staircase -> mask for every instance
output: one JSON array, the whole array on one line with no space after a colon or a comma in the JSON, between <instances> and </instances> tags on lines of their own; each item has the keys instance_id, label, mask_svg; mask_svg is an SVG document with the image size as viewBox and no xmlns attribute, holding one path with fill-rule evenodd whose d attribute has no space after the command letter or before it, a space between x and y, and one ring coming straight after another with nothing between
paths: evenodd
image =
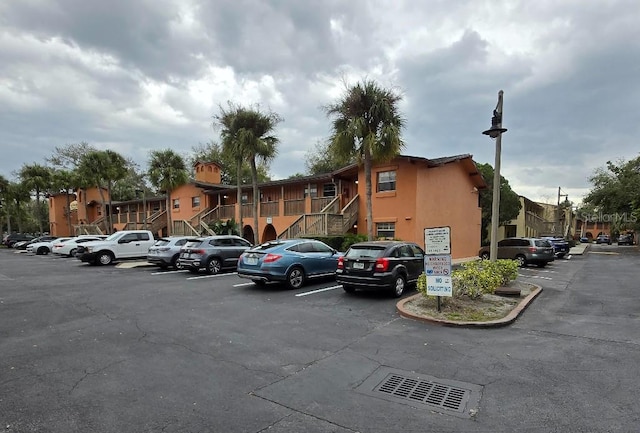
<instances>
[{"instance_id":1,"label":"staircase","mask_svg":"<svg viewBox=\"0 0 640 433\"><path fill-rule=\"evenodd\" d=\"M83 235L103 235L106 230L106 221L104 216L89 224L84 224L74 225L73 228L76 236Z\"/></svg>"},{"instance_id":2,"label":"staircase","mask_svg":"<svg viewBox=\"0 0 640 433\"><path fill-rule=\"evenodd\" d=\"M278 235L278 239L296 238L302 236L318 235L322 236L333 235L340 235L346 233L353 225L357 221L358 211L358 197L357 193L353 198L343 209L339 210L340 196L338 196L324 207L319 213L304 214L294 221L288 228Z\"/></svg>"},{"instance_id":3,"label":"staircase","mask_svg":"<svg viewBox=\"0 0 640 433\"><path fill-rule=\"evenodd\" d=\"M195 215L188 221L184 220L173 221L172 234L176 235L191 236L208 236L217 234L207 224L218 219L219 210L219 206L212 209L210 208L205 209Z\"/></svg>"}]
</instances>

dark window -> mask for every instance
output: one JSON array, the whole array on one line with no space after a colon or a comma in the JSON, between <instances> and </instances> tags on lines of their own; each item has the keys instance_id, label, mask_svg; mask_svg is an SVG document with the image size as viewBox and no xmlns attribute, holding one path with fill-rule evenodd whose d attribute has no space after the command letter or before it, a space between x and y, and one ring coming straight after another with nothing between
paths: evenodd
<instances>
[{"instance_id":1,"label":"dark window","mask_svg":"<svg viewBox=\"0 0 640 433\"><path fill-rule=\"evenodd\" d=\"M137 233L137 239L140 240L147 241L145 240L150 240L150 237L148 233Z\"/></svg>"},{"instance_id":2,"label":"dark window","mask_svg":"<svg viewBox=\"0 0 640 433\"><path fill-rule=\"evenodd\" d=\"M377 190L379 192L388 191L392 191L396 190L396 171L387 171L378 173Z\"/></svg>"},{"instance_id":3,"label":"dark window","mask_svg":"<svg viewBox=\"0 0 640 433\"><path fill-rule=\"evenodd\" d=\"M239 239L235 238L233 240L233 244L236 246L246 247L250 247L251 245L249 242L243 239Z\"/></svg>"},{"instance_id":4,"label":"dark window","mask_svg":"<svg viewBox=\"0 0 640 433\"><path fill-rule=\"evenodd\" d=\"M181 239L177 241L176 240L175 246L181 246L186 244L187 240L185 239Z\"/></svg>"},{"instance_id":5,"label":"dark window","mask_svg":"<svg viewBox=\"0 0 640 433\"><path fill-rule=\"evenodd\" d=\"M336 185L333 183L323 184L323 196L326 197L335 197L336 195Z\"/></svg>"},{"instance_id":6,"label":"dark window","mask_svg":"<svg viewBox=\"0 0 640 433\"><path fill-rule=\"evenodd\" d=\"M119 240L123 241L127 241L129 242L138 240L138 238L137 234L133 233L128 233L130 234L126 234Z\"/></svg>"},{"instance_id":7,"label":"dark window","mask_svg":"<svg viewBox=\"0 0 640 433\"><path fill-rule=\"evenodd\" d=\"M196 197L192 197L192 207L199 207L200 205L200 197L198 196L194 196Z\"/></svg>"},{"instance_id":8,"label":"dark window","mask_svg":"<svg viewBox=\"0 0 640 433\"><path fill-rule=\"evenodd\" d=\"M368 247L365 246L361 247L353 247L349 249L345 255L345 257L350 259L367 258L376 258L381 257L385 249L377 247Z\"/></svg>"},{"instance_id":9,"label":"dark window","mask_svg":"<svg viewBox=\"0 0 640 433\"><path fill-rule=\"evenodd\" d=\"M407 245L403 245L398 248L399 253L400 257L413 257L413 253L411 249Z\"/></svg>"},{"instance_id":10,"label":"dark window","mask_svg":"<svg viewBox=\"0 0 640 433\"><path fill-rule=\"evenodd\" d=\"M180 207L180 200L178 199L174 199L173 202L173 208L175 209L179 209Z\"/></svg>"},{"instance_id":11,"label":"dark window","mask_svg":"<svg viewBox=\"0 0 640 433\"><path fill-rule=\"evenodd\" d=\"M313 242L315 243L312 243L314 250L314 251L319 252L333 252L333 250L331 248L324 244L317 242Z\"/></svg>"},{"instance_id":12,"label":"dark window","mask_svg":"<svg viewBox=\"0 0 640 433\"><path fill-rule=\"evenodd\" d=\"M307 253L314 252L315 250L313 244L309 242L305 242L305 243L298 244L298 251L302 253Z\"/></svg>"},{"instance_id":13,"label":"dark window","mask_svg":"<svg viewBox=\"0 0 640 433\"><path fill-rule=\"evenodd\" d=\"M424 252L416 245L410 245L411 248L413 252L414 257L422 257L424 256Z\"/></svg>"}]
</instances>

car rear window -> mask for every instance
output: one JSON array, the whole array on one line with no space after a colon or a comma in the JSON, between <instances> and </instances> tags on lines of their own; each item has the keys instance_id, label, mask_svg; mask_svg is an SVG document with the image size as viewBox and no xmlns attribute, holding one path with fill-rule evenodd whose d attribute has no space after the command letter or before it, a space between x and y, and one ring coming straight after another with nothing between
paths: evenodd
<instances>
[{"instance_id":1,"label":"car rear window","mask_svg":"<svg viewBox=\"0 0 640 433\"><path fill-rule=\"evenodd\" d=\"M384 247L354 247L352 246L345 255L346 258L354 259L363 258L377 258L382 257L383 253L384 253L385 249Z\"/></svg>"},{"instance_id":2,"label":"car rear window","mask_svg":"<svg viewBox=\"0 0 640 433\"><path fill-rule=\"evenodd\" d=\"M273 242L267 242L252 248L253 251L267 251L276 247L283 245L283 242L279 242L275 241Z\"/></svg>"},{"instance_id":3,"label":"car rear window","mask_svg":"<svg viewBox=\"0 0 640 433\"><path fill-rule=\"evenodd\" d=\"M170 241L166 239L160 239L156 241L154 245L157 246L163 246L169 244Z\"/></svg>"},{"instance_id":4,"label":"car rear window","mask_svg":"<svg viewBox=\"0 0 640 433\"><path fill-rule=\"evenodd\" d=\"M551 247L551 243L549 241L545 240L535 240L535 243L536 247Z\"/></svg>"},{"instance_id":5,"label":"car rear window","mask_svg":"<svg viewBox=\"0 0 640 433\"><path fill-rule=\"evenodd\" d=\"M185 246L185 247L190 248L199 247L202 243L202 241L200 240L188 240Z\"/></svg>"}]
</instances>

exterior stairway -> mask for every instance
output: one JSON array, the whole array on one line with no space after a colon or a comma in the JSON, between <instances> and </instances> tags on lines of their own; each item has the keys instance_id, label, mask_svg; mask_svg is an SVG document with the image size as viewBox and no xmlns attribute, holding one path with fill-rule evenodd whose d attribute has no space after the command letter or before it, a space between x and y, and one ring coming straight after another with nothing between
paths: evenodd
<instances>
[{"instance_id":1,"label":"exterior stairway","mask_svg":"<svg viewBox=\"0 0 640 433\"><path fill-rule=\"evenodd\" d=\"M278 239L297 238L295 237L314 235L340 235L346 233L353 225L357 221L359 196L356 194L350 202L342 209L339 208L340 196L337 196L318 213L304 214L291 224L288 228L278 235Z\"/></svg>"}]
</instances>

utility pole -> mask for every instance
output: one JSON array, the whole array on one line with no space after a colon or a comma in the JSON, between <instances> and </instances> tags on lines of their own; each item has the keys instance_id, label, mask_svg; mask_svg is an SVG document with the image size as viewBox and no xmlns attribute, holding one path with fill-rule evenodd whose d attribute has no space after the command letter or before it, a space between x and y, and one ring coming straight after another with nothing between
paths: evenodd
<instances>
[{"instance_id":1,"label":"utility pole","mask_svg":"<svg viewBox=\"0 0 640 433\"><path fill-rule=\"evenodd\" d=\"M502 127L503 93L501 89L498 93L498 102L493 114L492 121L492 125L490 129L483 132L483 134L496 139L493 187L491 223L490 256L491 261L497 261L497 243L499 219L500 193L500 183L501 178L500 174L501 152L501 135L508 130Z\"/></svg>"}]
</instances>

